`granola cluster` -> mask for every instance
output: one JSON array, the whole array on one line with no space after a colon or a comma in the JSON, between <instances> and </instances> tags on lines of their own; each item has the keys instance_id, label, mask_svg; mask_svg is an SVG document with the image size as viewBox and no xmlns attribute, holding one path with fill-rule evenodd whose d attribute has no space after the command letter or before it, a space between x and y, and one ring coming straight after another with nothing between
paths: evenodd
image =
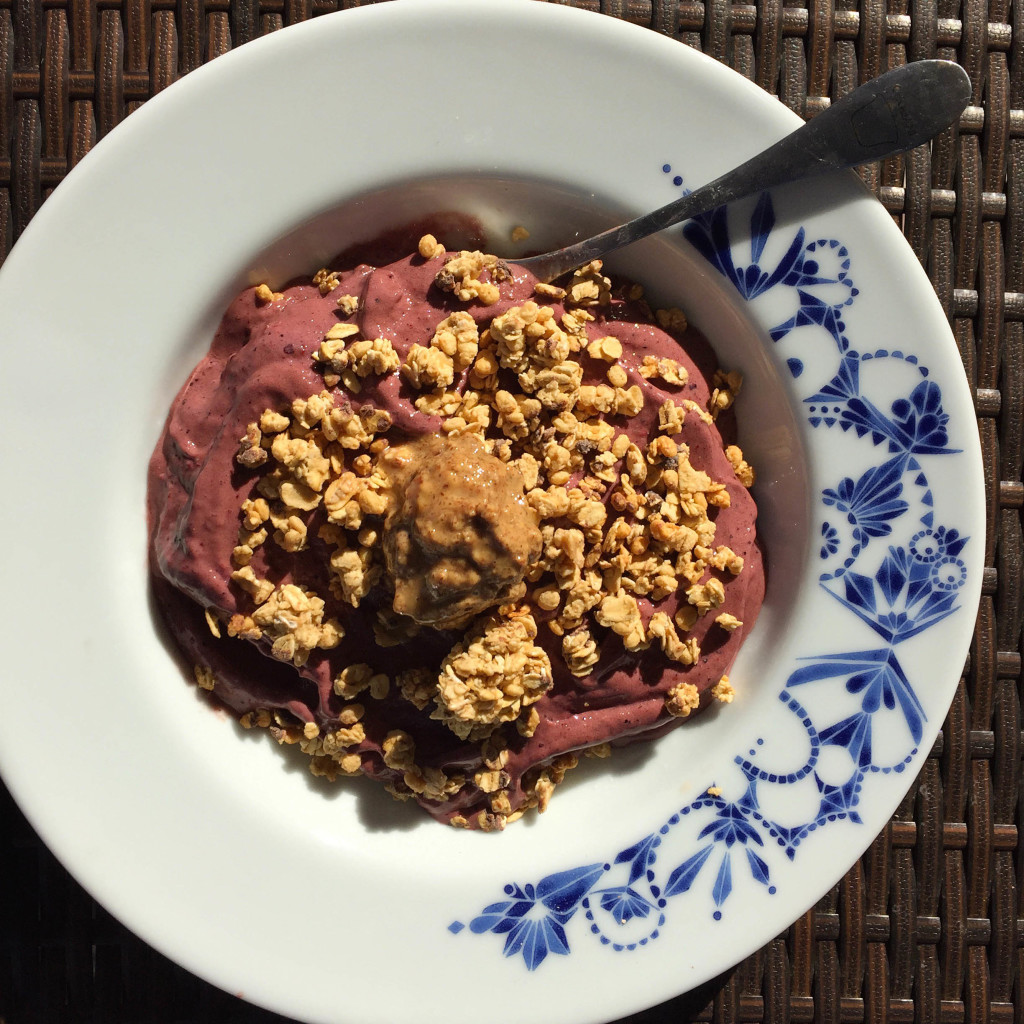
<instances>
[{"instance_id":1,"label":"granola cluster","mask_svg":"<svg viewBox=\"0 0 1024 1024\"><path fill-rule=\"evenodd\" d=\"M537 635L537 626L530 612L519 607L506 615L492 616L453 648L442 664L438 680L437 709L433 716L443 721L462 739L477 739L491 735L497 723L518 721L524 709L537 701L552 685L551 664L545 651L533 643ZM526 733L532 723L529 718L519 726Z\"/></svg>"},{"instance_id":2,"label":"granola cluster","mask_svg":"<svg viewBox=\"0 0 1024 1024\"><path fill-rule=\"evenodd\" d=\"M230 577L245 601L227 621L227 634L262 644L273 658L301 669L346 638L346 609L372 608L374 643L381 655L427 631L452 631L448 653L438 662L388 674L363 663L344 665L334 677L335 720L298 722L278 710L250 712L242 725L268 728L280 742L299 743L316 775L382 774L394 796L444 802L473 787L484 809L451 815L451 824L498 830L533 806L542 810L577 756L562 754L514 779L505 768L518 740L533 736L541 721L537 706L560 674L584 681L606 657L634 656L651 649L682 671L699 663L702 651L693 626L706 617L724 637L744 624L728 607L727 581L744 570L744 558L716 538L716 514L731 503L727 485L696 464L679 436L689 416L710 424L733 403L743 384L738 373L716 373L706 405L689 398L687 368L674 358L648 356L634 367L608 319L597 333L591 326L612 300L615 286L595 260L560 285L538 285L531 300L502 303L501 283L513 279L512 267L480 251L450 254L430 235L417 246L421 259L438 262L433 284L450 308L421 339L402 349L386 336L363 337L357 296L337 299L340 321L325 332L312 358L324 388L279 408L268 408L244 430L236 455L237 469L254 477L241 509ZM411 732L397 727L376 738L367 733L367 703L400 700L479 751L477 767L454 773L426 763ZM417 412L438 425L424 458L386 410L360 398L368 382L394 376ZM274 548L273 559L316 555L326 582L319 592L298 573L274 584L253 567L260 548ZM685 679L663 692L665 715L685 718L701 705L701 689ZM738 447L724 449L739 482L750 488L755 475ZM682 312L650 310L648 319L674 332L687 327ZM339 287L338 274L323 269L312 280L324 297ZM710 696L730 702L734 693L723 675ZM197 665L199 685L215 688L211 670ZM642 291L632 285L624 298L643 307ZM448 467L449 476L431 490L436 466ZM262 288L256 301L275 302L281 295ZM643 413L651 427L640 437L634 424ZM650 410L650 394L674 393Z\"/></svg>"}]
</instances>

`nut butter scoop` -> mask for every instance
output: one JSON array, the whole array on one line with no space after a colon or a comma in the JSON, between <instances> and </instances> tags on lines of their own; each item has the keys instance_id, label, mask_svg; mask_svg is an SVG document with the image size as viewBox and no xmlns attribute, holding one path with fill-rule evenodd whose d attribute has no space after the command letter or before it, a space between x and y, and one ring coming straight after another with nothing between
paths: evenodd
<instances>
[{"instance_id":1,"label":"nut butter scoop","mask_svg":"<svg viewBox=\"0 0 1024 1024\"><path fill-rule=\"evenodd\" d=\"M523 480L517 471L487 452L481 441L471 434L450 438L428 435L388 449L380 458L380 469L387 475L392 500L382 537L387 569L394 583L394 610L422 624L443 628L460 626L488 607L521 598L525 589L522 582L527 569L540 557L542 542L536 514L525 502Z\"/></svg>"}]
</instances>

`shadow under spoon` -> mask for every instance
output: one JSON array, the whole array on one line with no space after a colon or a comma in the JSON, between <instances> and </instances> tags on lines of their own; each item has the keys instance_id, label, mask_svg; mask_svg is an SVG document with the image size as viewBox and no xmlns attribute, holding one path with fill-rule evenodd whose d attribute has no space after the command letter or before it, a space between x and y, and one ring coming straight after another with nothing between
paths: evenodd
<instances>
[{"instance_id":1,"label":"shadow under spoon","mask_svg":"<svg viewBox=\"0 0 1024 1024\"><path fill-rule=\"evenodd\" d=\"M708 210L778 186L884 159L924 144L956 120L971 98L971 82L965 70L952 61L924 60L898 67L855 89L801 127L746 162L682 198L624 224L555 251L514 261L546 283L581 265Z\"/></svg>"}]
</instances>

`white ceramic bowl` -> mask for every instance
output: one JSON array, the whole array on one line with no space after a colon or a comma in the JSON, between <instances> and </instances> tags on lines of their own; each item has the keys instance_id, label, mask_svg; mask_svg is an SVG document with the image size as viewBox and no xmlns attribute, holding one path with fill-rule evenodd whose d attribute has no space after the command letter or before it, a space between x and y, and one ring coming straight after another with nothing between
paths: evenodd
<instances>
[{"instance_id":1,"label":"white ceramic bowl","mask_svg":"<svg viewBox=\"0 0 1024 1024\"><path fill-rule=\"evenodd\" d=\"M445 829L364 783L323 788L266 742L255 742L196 698L153 626L146 583L145 467L173 392L208 344L224 306L242 284L312 271L325 256L419 214L452 208L477 216L503 253L511 226L527 224L533 246L555 245L662 204L759 150L799 123L784 107L724 67L664 37L610 18L541 3L402 0L318 19L230 52L153 99L99 144L39 211L0 273L9 461L0 763L7 783L44 840L97 899L159 950L229 991L302 1020L380 1022L536 1021L566 1023L615 1019L709 980L780 932L840 879L893 812L940 727L968 647L980 587L984 528L980 454L972 405L954 342L925 276L890 218L850 175L784 190L622 251L610 263L684 308L746 382L740 413L743 447L760 472L757 494L771 580L763 614L732 674L738 700L657 742L579 771L544 816L492 836Z\"/></svg>"}]
</instances>

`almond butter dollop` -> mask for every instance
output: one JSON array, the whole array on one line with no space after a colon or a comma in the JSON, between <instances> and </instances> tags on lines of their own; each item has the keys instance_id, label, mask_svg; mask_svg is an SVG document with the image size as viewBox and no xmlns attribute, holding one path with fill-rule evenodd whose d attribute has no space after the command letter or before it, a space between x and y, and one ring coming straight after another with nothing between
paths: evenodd
<instances>
[{"instance_id":1,"label":"almond butter dollop","mask_svg":"<svg viewBox=\"0 0 1024 1024\"><path fill-rule=\"evenodd\" d=\"M523 480L518 471L487 452L475 435L465 435L448 438L430 435L387 449L379 463L388 480L392 499L382 538L387 568L394 584L393 610L423 624L445 629L463 624L488 607L520 599L524 595L523 575L541 554L542 539L535 513L525 501Z\"/></svg>"}]
</instances>

